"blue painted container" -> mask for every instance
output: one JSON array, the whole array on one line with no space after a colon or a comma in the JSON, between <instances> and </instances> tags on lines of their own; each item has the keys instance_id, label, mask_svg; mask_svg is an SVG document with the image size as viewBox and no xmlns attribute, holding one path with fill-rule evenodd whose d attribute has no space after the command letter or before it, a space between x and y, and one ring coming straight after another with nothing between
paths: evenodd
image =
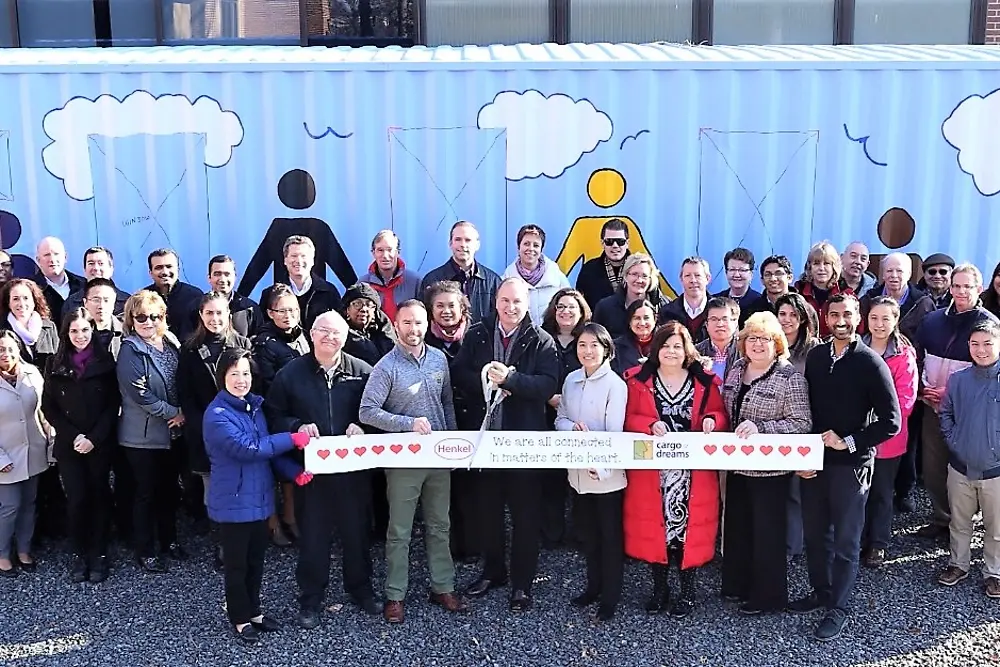
<instances>
[{"instance_id":1,"label":"blue painted container","mask_svg":"<svg viewBox=\"0 0 1000 667\"><path fill-rule=\"evenodd\" d=\"M548 232L546 251L572 278L583 259L600 254L598 228L612 215L634 222L633 248L648 247L674 289L680 259L696 252L712 262L714 290L726 285L719 267L725 250L743 244L759 257L783 252L799 267L811 242L827 238L839 247L859 238L880 254L895 246L918 256L943 251L990 271L1000 255L989 241L1000 208L1000 51L990 47L691 47L671 45L525 45L484 48L332 49L295 47L8 50L0 63L0 230L3 247L32 258L36 241L48 233L65 239L71 270L80 271L84 249L99 242L115 251L117 282L128 290L149 283L145 257L152 248L169 245L180 251L185 279L204 288L211 254L232 254L244 276L243 289L255 295L273 280L274 239L290 229L313 224L335 285L351 277L335 258L339 244L360 276L371 262L370 242L380 228L395 229L408 267L423 273L448 259L448 228L458 219L472 220L482 232L481 261L501 273L515 256L514 238L519 225L536 222ZM896 206L910 214L881 227L882 214Z\"/></svg>"}]
</instances>

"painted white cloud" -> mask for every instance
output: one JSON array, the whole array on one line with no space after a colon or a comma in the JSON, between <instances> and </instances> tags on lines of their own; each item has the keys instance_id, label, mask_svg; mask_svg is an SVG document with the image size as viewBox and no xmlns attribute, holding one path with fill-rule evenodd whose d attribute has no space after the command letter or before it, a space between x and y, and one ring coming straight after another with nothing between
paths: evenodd
<instances>
[{"instance_id":1,"label":"painted white cloud","mask_svg":"<svg viewBox=\"0 0 1000 667\"><path fill-rule=\"evenodd\" d=\"M983 195L990 196L1000 193L1000 140L1000 89L985 96L972 95L960 103L942 125L942 132L948 143L958 150L958 160L961 170L972 176L975 186Z\"/></svg>"},{"instance_id":2,"label":"painted white cloud","mask_svg":"<svg viewBox=\"0 0 1000 667\"><path fill-rule=\"evenodd\" d=\"M478 128L505 129L507 143L506 176L510 181L544 175L554 179L579 161L583 154L593 151L599 143L609 140L613 132L613 125L609 116L595 108L591 102L585 99L577 101L563 94L557 94L546 97L537 91L531 90L523 93L507 91L498 94L493 102L483 107L478 114Z\"/></svg>"},{"instance_id":3,"label":"painted white cloud","mask_svg":"<svg viewBox=\"0 0 1000 667\"><path fill-rule=\"evenodd\" d=\"M91 199L94 195L87 138L93 135L116 138L138 135L167 135L197 133L206 135L204 163L211 167L221 167L230 161L233 148L242 142L244 130L239 117L233 111L223 111L217 100L201 96L192 103L185 95L164 95L157 98L145 91L136 91L121 100L105 94L94 100L79 97L71 99L65 106L47 113L43 120L43 129L52 142L42 150L43 163L48 171L63 181L67 195L78 200Z\"/></svg>"}]
</instances>

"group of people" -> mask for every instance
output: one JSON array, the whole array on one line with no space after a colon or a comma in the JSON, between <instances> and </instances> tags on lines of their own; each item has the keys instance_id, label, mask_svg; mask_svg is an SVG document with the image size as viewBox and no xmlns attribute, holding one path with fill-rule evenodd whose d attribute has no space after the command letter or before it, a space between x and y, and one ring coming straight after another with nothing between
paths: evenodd
<instances>
[{"instance_id":1,"label":"group of people","mask_svg":"<svg viewBox=\"0 0 1000 667\"><path fill-rule=\"evenodd\" d=\"M933 504L934 520L920 535L950 540L950 561L937 580L951 587L969 575L973 516L981 509L985 528L984 594L1000 599L1000 320L996 317L1000 265L985 292L980 270L939 253L922 260L922 280L912 285L913 259L897 252L882 259L873 277L867 247L853 242L840 254L827 241L812 246L798 281L786 256L769 256L758 267L751 251L736 247L722 258L729 288L712 296L710 264L698 256L683 260L678 276L684 291L672 302L660 291L658 270L650 256L629 251L629 227L613 218L601 230L602 255L583 264L575 289L545 252L545 232L535 224L519 229L517 258L500 276L476 260L480 237L473 223L457 221L449 233L449 261L422 277L404 266L398 237L387 229L374 236L369 273L343 293L314 272L315 246L307 236L289 236L282 250L290 281L268 287L259 305L235 291L237 267L225 254L209 260L206 291L178 280L180 259L172 249L155 250L147 259L153 284L128 296L114 285L112 251L95 246L84 253L84 277L66 271L63 243L50 236L38 244L36 277L0 279L0 577L34 569L33 531L63 512L72 550L70 581L101 582L109 576L108 545L112 528L131 543L140 568L155 574L188 557L176 530L179 506L200 508L217 528L217 563L224 573L227 613L239 640L252 643L281 626L261 610L260 593L267 544L298 546L299 627L320 626L335 532L339 538L345 591L361 611L404 623L413 525L420 504L433 604L456 614L495 589L508 588L511 611L530 609L541 547L576 539L586 557L586 586L570 603L609 621L620 604L625 556L650 563L649 613L686 617L697 606L698 570L721 554L723 595L743 614L823 612L814 633L823 642L841 635L860 563L875 569L885 564L894 512L912 510L918 467ZM303 451L314 437L478 429L513 431L733 432L744 439L757 434L821 434L824 470L791 472L686 470L378 469L315 476L304 468ZM805 554L811 591L790 600L787 563ZM384 540L387 571L380 607L372 580L371 540ZM478 578L464 587L456 582L455 561L482 563ZM484 377L503 399L487 406ZM750 287L756 269L764 291Z\"/></svg>"}]
</instances>

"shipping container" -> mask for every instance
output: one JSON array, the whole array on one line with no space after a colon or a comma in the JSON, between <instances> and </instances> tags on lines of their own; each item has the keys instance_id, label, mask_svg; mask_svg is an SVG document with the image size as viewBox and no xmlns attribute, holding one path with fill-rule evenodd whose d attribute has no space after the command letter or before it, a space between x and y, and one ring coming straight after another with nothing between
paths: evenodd
<instances>
[{"instance_id":1,"label":"shipping container","mask_svg":"<svg viewBox=\"0 0 1000 667\"><path fill-rule=\"evenodd\" d=\"M711 262L713 290L726 285L721 256L731 247L746 246L758 256L786 253L798 269L811 242L829 238L837 247L862 239L875 255L897 249L919 256L941 251L978 264L988 275L1000 255L990 231L1000 216L1000 51L994 47L706 47L658 44L401 48L193 47L134 49L7 50L0 64L0 235L22 274L31 269L36 241L49 234L65 240L71 270L80 272L83 251L92 244L108 245L115 253L115 280L128 291L150 282L145 261L149 250L168 245L180 253L184 280L205 288L208 257L228 253L241 271L240 290L254 296L273 281L285 236L305 231L314 238L327 276L340 286L368 269L372 236L383 227L396 230L407 266L423 274L448 259L448 230L456 220L472 220L481 231L480 261L501 273L516 256L514 237L523 223L541 224L548 236L545 251L572 279L583 260L600 255L599 228L609 217L620 217L633 228L632 249L649 249L673 291L681 258L697 253Z\"/></svg>"}]
</instances>

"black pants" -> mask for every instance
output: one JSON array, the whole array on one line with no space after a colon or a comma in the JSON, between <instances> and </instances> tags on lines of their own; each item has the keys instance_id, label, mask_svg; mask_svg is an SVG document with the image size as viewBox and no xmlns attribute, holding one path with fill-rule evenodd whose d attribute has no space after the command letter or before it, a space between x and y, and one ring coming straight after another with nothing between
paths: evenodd
<instances>
[{"instance_id":1,"label":"black pants","mask_svg":"<svg viewBox=\"0 0 1000 667\"><path fill-rule=\"evenodd\" d=\"M830 610L837 609L847 612L857 577L861 535L864 527L865 509L873 473L873 466L871 462L858 468L842 465L828 465L813 478L801 482L807 560L810 583L822 603Z\"/></svg>"},{"instance_id":2,"label":"black pants","mask_svg":"<svg viewBox=\"0 0 1000 667\"><path fill-rule=\"evenodd\" d=\"M158 540L161 550L177 541L176 526L176 469L170 450L128 448L126 453L136 485L133 507L133 540L137 557L146 558L156 555L155 544Z\"/></svg>"},{"instance_id":3,"label":"black pants","mask_svg":"<svg viewBox=\"0 0 1000 667\"><path fill-rule=\"evenodd\" d=\"M387 493L387 478L383 469L375 469L370 471L371 479L371 492L372 502L371 506L372 522L372 536L379 541L385 541L387 536L389 517L389 507Z\"/></svg>"},{"instance_id":4,"label":"black pants","mask_svg":"<svg viewBox=\"0 0 1000 667\"><path fill-rule=\"evenodd\" d=\"M738 597L767 611L778 611L786 608L788 595L786 555L787 511L791 474L767 477L753 477L737 474L727 474L724 532L725 549L722 571L722 594Z\"/></svg>"},{"instance_id":5,"label":"black pants","mask_svg":"<svg viewBox=\"0 0 1000 667\"><path fill-rule=\"evenodd\" d=\"M481 475L480 471L459 469L451 471L451 498L450 509L451 531L451 548L453 556L457 559L478 556L481 552L478 522L479 513L478 509L479 497L478 491Z\"/></svg>"},{"instance_id":6,"label":"black pants","mask_svg":"<svg viewBox=\"0 0 1000 667\"><path fill-rule=\"evenodd\" d=\"M223 523L218 525L224 557L224 574L227 611L230 622L234 625L249 623L251 619L261 615L260 596L265 556L269 540L269 533L266 520L246 523Z\"/></svg>"},{"instance_id":7,"label":"black pants","mask_svg":"<svg viewBox=\"0 0 1000 667\"><path fill-rule=\"evenodd\" d=\"M621 597L624 561L623 513L623 490L600 494L575 494L574 499L581 525L587 569L587 591L600 593L602 604L617 605Z\"/></svg>"},{"instance_id":8,"label":"black pants","mask_svg":"<svg viewBox=\"0 0 1000 667\"><path fill-rule=\"evenodd\" d=\"M114 522L119 539L130 540L132 536L132 530L135 489L135 479L127 457L128 448L117 446L112 448L112 459L111 464L113 475L112 497Z\"/></svg>"},{"instance_id":9,"label":"black pants","mask_svg":"<svg viewBox=\"0 0 1000 667\"><path fill-rule=\"evenodd\" d=\"M370 470L317 476L305 487L297 487L296 504L297 521L300 533L299 554L296 577L300 593L299 601L301 609L318 610L322 603L329 580L330 560L334 528L338 531L343 553L342 562L344 586L347 593L356 600L373 597L370 545L371 481Z\"/></svg>"},{"instance_id":10,"label":"black pants","mask_svg":"<svg viewBox=\"0 0 1000 667\"><path fill-rule=\"evenodd\" d=\"M918 400L913 411L907 420L908 432L907 448L900 460L894 486L894 492L895 498L901 500L909 496L916 486L918 479L918 458L922 429L924 404Z\"/></svg>"},{"instance_id":11,"label":"black pants","mask_svg":"<svg viewBox=\"0 0 1000 667\"><path fill-rule=\"evenodd\" d=\"M539 542L542 519L540 509L544 476L538 470L482 470L481 477L480 520L484 561L484 577L494 581L507 579L505 507L510 508L512 522L511 551L510 562L512 590L522 590L529 593L536 573L539 554Z\"/></svg>"},{"instance_id":12,"label":"black pants","mask_svg":"<svg viewBox=\"0 0 1000 667\"><path fill-rule=\"evenodd\" d=\"M74 551L79 556L106 556L111 513L110 473L112 460L117 446L103 444L83 455L69 447L58 453L59 469L67 500L67 511L68 527Z\"/></svg>"},{"instance_id":13,"label":"black pants","mask_svg":"<svg viewBox=\"0 0 1000 667\"><path fill-rule=\"evenodd\" d=\"M542 514L541 537L547 546L556 546L563 542L566 536L566 503L569 487L566 471L561 469L541 470L543 477L542 498L540 510Z\"/></svg>"},{"instance_id":14,"label":"black pants","mask_svg":"<svg viewBox=\"0 0 1000 667\"><path fill-rule=\"evenodd\" d=\"M903 456L885 459L876 459L872 483L867 501L865 526L862 538L862 545L867 548L876 549L885 549L891 537L892 521L894 513L894 495L897 473Z\"/></svg>"},{"instance_id":15,"label":"black pants","mask_svg":"<svg viewBox=\"0 0 1000 667\"><path fill-rule=\"evenodd\" d=\"M36 535L43 538L58 539L64 536L66 532L65 519L67 512L66 497L61 482L58 466L51 466L39 475L36 505L38 518L37 522Z\"/></svg>"}]
</instances>

